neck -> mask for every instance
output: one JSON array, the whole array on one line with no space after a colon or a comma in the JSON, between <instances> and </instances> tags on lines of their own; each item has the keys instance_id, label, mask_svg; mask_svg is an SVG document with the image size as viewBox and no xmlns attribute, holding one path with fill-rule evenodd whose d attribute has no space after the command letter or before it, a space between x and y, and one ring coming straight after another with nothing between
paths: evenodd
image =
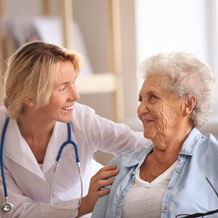
<instances>
[{"instance_id":1,"label":"neck","mask_svg":"<svg viewBox=\"0 0 218 218\"><path fill-rule=\"evenodd\" d=\"M189 126L188 129L186 125L186 128L178 128L175 132L175 129L173 134L168 134L161 137L161 134L158 134L158 139L157 137L153 140L152 140L154 144L154 148L152 152L146 157L140 169L140 177L146 181L151 182L169 168L178 158L179 153L182 145L185 140L193 127Z\"/></svg>"},{"instance_id":2,"label":"neck","mask_svg":"<svg viewBox=\"0 0 218 218\"><path fill-rule=\"evenodd\" d=\"M23 112L17 119L18 126L22 135L28 137L35 138L39 138L43 136L44 135L49 135L49 137L51 133L55 123L54 121L50 122L44 118L37 115L24 114Z\"/></svg>"},{"instance_id":3,"label":"neck","mask_svg":"<svg viewBox=\"0 0 218 218\"><path fill-rule=\"evenodd\" d=\"M25 113L21 114L17 119L18 126L21 134L26 141L33 153L35 157L39 163L43 163L46 151L52 132L54 126L54 122L49 122L44 118L37 115Z\"/></svg>"},{"instance_id":4,"label":"neck","mask_svg":"<svg viewBox=\"0 0 218 218\"><path fill-rule=\"evenodd\" d=\"M154 158L155 159L162 164L170 162L172 163L176 161L178 159L178 155L181 149L182 145L193 127L191 125L185 126L185 128L181 125L178 129L174 129L174 131L170 134L163 136L162 137L160 133L158 136L158 137L153 140L152 140L154 144L154 148L152 154L152 155Z\"/></svg>"}]
</instances>

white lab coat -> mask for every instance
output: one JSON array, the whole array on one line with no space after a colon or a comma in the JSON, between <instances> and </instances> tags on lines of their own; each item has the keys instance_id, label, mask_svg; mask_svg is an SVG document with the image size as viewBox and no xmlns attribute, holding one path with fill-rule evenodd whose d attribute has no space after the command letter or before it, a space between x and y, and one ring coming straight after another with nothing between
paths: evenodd
<instances>
[{"instance_id":1,"label":"white lab coat","mask_svg":"<svg viewBox=\"0 0 218 218\"><path fill-rule=\"evenodd\" d=\"M75 217L78 212L77 207L80 195L79 176L76 166L73 146L69 145L64 149L57 169L55 175L53 193L53 202L61 208L65 206L71 209L65 210L52 208L50 205L50 195L51 181L55 160L59 147L67 138L67 131L65 123L56 122L51 138L49 142L42 167L38 164L32 152L24 138L21 135L16 120L10 119L6 135L4 146L4 155L5 173L9 198L9 201L14 204L14 209L10 216L2 215L2 217L43 218L56 218ZM88 189L89 178L87 178L87 173L90 174L90 164L95 151L100 150L117 154L134 146L145 145L148 143L141 134L134 133L126 126L122 124L117 124L95 114L94 110L86 106L76 103L73 112L73 121L72 119L73 129L72 138L78 145L79 154L81 165L81 170L85 186L85 195ZM3 125L6 117L5 108L0 106L0 131L2 132ZM1 184L0 203L4 202L2 182Z\"/></svg>"}]
</instances>

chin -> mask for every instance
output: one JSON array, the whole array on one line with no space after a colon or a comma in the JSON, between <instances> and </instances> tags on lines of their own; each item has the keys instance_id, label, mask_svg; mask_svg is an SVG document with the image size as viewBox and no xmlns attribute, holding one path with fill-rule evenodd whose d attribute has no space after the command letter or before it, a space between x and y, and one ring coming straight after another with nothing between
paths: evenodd
<instances>
[{"instance_id":1,"label":"chin","mask_svg":"<svg viewBox=\"0 0 218 218\"><path fill-rule=\"evenodd\" d=\"M69 117L64 116L66 117L59 117L59 119L57 119L57 121L65 123L71 122L72 120L72 116L67 116Z\"/></svg>"},{"instance_id":2,"label":"chin","mask_svg":"<svg viewBox=\"0 0 218 218\"><path fill-rule=\"evenodd\" d=\"M154 135L152 131L144 131L144 137L151 140L154 138Z\"/></svg>"},{"instance_id":3,"label":"chin","mask_svg":"<svg viewBox=\"0 0 218 218\"><path fill-rule=\"evenodd\" d=\"M151 135L146 132L144 132L144 137L150 139L150 137Z\"/></svg>"},{"instance_id":4,"label":"chin","mask_svg":"<svg viewBox=\"0 0 218 218\"><path fill-rule=\"evenodd\" d=\"M62 121L66 123L67 123L72 121L72 117L69 118L64 120Z\"/></svg>"}]
</instances>

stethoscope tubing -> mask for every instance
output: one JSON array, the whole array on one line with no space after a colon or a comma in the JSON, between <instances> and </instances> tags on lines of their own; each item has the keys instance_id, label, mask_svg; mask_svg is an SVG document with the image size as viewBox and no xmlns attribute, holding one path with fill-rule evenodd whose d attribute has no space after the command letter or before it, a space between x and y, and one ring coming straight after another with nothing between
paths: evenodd
<instances>
[{"instance_id":1,"label":"stethoscope tubing","mask_svg":"<svg viewBox=\"0 0 218 218\"><path fill-rule=\"evenodd\" d=\"M0 146L0 161L1 175L2 179L3 189L5 200L5 202L1 205L5 206L5 209L7 210L8 207L10 207L10 210L6 211L3 208L2 212L10 213L13 208L13 203L12 205L9 201L8 203L8 195L6 181L4 169L4 164L3 151L6 133L9 121L10 120L9 117L7 117L4 124L1 137ZM76 163L78 167L81 185L81 193L80 204L82 199L83 193L83 185L80 167L80 163L79 156L78 147L76 143L72 140L71 139L71 133L72 125L71 123L67 123L67 140L64 142L62 144L59 149L58 153L56 157L56 162L54 170L53 178L54 178L56 167L61 157L63 151L66 145L67 146L69 144L73 145L75 154ZM53 208L52 197L52 193L51 196L51 205ZM53 179L52 180L52 185L53 187ZM52 187L51 188L52 191Z\"/></svg>"},{"instance_id":2,"label":"stethoscope tubing","mask_svg":"<svg viewBox=\"0 0 218 218\"><path fill-rule=\"evenodd\" d=\"M5 176L4 170L4 166L3 151L5 138L8 125L9 121L9 118L7 117L3 127L1 140L0 145L0 158L1 174L3 186L4 196L7 200L8 195Z\"/></svg>"},{"instance_id":3,"label":"stethoscope tubing","mask_svg":"<svg viewBox=\"0 0 218 218\"><path fill-rule=\"evenodd\" d=\"M79 157L78 148L77 144L73 141L71 139L71 123L67 123L67 130L68 134L67 141L64 142L60 147L58 153L56 157L56 162L58 162L60 160L63 150L64 149L66 145L71 144L73 145L75 154L76 162L76 163L80 163Z\"/></svg>"},{"instance_id":4,"label":"stethoscope tubing","mask_svg":"<svg viewBox=\"0 0 218 218\"><path fill-rule=\"evenodd\" d=\"M81 172L80 163L79 157L78 146L72 139L71 141L71 135L72 123L67 123L67 140L61 144L61 145L57 154L56 158L56 162L54 168L53 174L51 182L50 200L50 204L52 208L53 207L57 209L62 209L61 207L54 206L53 201L52 195L53 189L53 183L55 175L56 169L58 165L60 159L63 151L65 147L66 146L70 144L73 145L74 149L75 157L78 170L79 173L80 183L81 192L80 199L78 206L79 207L80 207L83 195L83 184ZM67 209L66 206L64 209Z\"/></svg>"}]
</instances>

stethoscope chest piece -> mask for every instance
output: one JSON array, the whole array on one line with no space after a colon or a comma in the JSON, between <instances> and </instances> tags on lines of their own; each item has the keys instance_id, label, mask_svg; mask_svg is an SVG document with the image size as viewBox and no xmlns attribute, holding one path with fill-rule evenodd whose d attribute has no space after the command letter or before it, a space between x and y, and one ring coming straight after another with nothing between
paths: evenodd
<instances>
[{"instance_id":1,"label":"stethoscope chest piece","mask_svg":"<svg viewBox=\"0 0 218 218\"><path fill-rule=\"evenodd\" d=\"M12 210L14 206L13 204L9 202L6 202L2 204L1 207L1 212L3 212L5 214L10 214L10 213Z\"/></svg>"}]
</instances>

